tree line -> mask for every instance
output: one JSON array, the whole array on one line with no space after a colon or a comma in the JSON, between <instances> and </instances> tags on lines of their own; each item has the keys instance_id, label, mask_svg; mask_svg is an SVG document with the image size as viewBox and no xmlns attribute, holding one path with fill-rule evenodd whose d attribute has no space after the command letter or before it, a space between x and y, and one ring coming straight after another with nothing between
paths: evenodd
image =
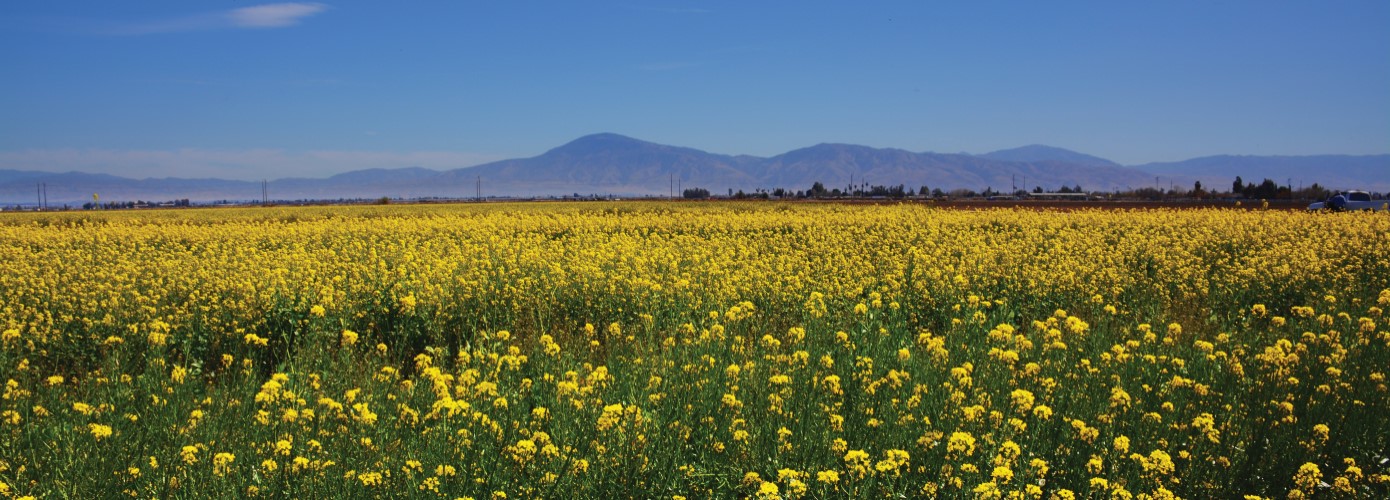
<instances>
[{"instance_id":1,"label":"tree line","mask_svg":"<svg viewBox=\"0 0 1390 500\"><path fill-rule=\"evenodd\" d=\"M1088 191L1080 185L1060 186L1052 190L1037 186L1030 190L999 191L987 186L983 191L961 188L948 191L923 185L915 189L908 188L905 184L891 185L870 185L866 183L852 186L828 188L823 182L814 182L808 189L792 191L784 188L756 189L751 193L730 188L725 197L733 199L775 199L868 198L901 199L906 198L975 198L1014 197L1023 198L1043 194L1081 194L1119 199L1158 200L1183 199L1217 199L1234 198L1271 200L1278 199L1322 200L1334 193L1317 183L1296 189L1289 185L1281 185L1266 177L1261 183L1246 182L1237 175L1229 192L1204 187L1200 181L1195 182L1190 189L1183 187L1144 187L1106 192ZM700 187L683 189L682 197L686 199L705 199L717 196L708 189Z\"/></svg>"}]
</instances>

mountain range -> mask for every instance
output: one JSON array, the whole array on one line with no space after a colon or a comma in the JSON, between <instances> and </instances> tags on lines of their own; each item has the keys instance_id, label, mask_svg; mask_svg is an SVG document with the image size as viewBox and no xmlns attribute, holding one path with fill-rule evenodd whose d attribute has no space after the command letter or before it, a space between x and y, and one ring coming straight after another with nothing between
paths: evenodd
<instances>
[{"instance_id":1,"label":"mountain range","mask_svg":"<svg viewBox=\"0 0 1390 500\"><path fill-rule=\"evenodd\" d=\"M512 159L444 171L416 167L357 170L323 178L285 178L268 181L269 197L274 200L431 197L470 198L476 195L520 197L607 194L623 196L668 195L676 188L705 188L717 194L729 190L804 190L819 181L828 189L872 185L940 188L1007 191L1012 188L1054 190L1063 186L1080 186L1087 190L1104 191L1173 186L1188 189L1198 180L1209 189L1227 190L1237 175L1255 184L1268 177L1279 184L1310 185L1315 182L1333 188L1390 191L1390 155L1256 156L1210 156L1175 162L1126 166L1098 157L1054 147L1034 145L977 155L921 152L846 144L819 144L770 157L720 155L690 148L658 144L610 133L587 135L531 158ZM21 165L0 165L0 204L34 204L37 184L47 184L49 204L83 203L99 192L103 201L188 199L195 202L223 200L259 200L262 182L215 179L159 178L133 179L110 175L78 172L56 173L23 170Z\"/></svg>"}]
</instances>

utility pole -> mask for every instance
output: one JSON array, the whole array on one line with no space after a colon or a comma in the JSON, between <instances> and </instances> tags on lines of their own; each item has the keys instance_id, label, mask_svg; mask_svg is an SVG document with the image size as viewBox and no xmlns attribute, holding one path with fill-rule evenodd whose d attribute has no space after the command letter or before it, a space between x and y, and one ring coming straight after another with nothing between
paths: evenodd
<instances>
[{"instance_id":1,"label":"utility pole","mask_svg":"<svg viewBox=\"0 0 1390 500\"><path fill-rule=\"evenodd\" d=\"M43 204L46 211L49 207L47 195L47 191L46 182L42 184L43 196Z\"/></svg>"},{"instance_id":2,"label":"utility pole","mask_svg":"<svg viewBox=\"0 0 1390 500\"><path fill-rule=\"evenodd\" d=\"M477 201L482 201L481 194L481 175L477 176L475 196Z\"/></svg>"},{"instance_id":3,"label":"utility pole","mask_svg":"<svg viewBox=\"0 0 1390 500\"><path fill-rule=\"evenodd\" d=\"M668 189L669 189L668 199L674 199L674 173L669 174L669 185Z\"/></svg>"},{"instance_id":4,"label":"utility pole","mask_svg":"<svg viewBox=\"0 0 1390 500\"><path fill-rule=\"evenodd\" d=\"M36 206L36 211L40 211L43 209L42 196L42 184L37 182L36 187L36 199L37 197Z\"/></svg>"},{"instance_id":5,"label":"utility pole","mask_svg":"<svg viewBox=\"0 0 1390 500\"><path fill-rule=\"evenodd\" d=\"M268 180L263 179L262 186L262 205L264 206L268 205Z\"/></svg>"}]
</instances>

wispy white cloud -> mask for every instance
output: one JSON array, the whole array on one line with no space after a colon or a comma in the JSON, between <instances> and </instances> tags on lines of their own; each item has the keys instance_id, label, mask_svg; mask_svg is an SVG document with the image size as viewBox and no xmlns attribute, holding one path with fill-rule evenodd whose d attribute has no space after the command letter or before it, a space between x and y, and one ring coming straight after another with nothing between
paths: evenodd
<instances>
[{"instance_id":1,"label":"wispy white cloud","mask_svg":"<svg viewBox=\"0 0 1390 500\"><path fill-rule=\"evenodd\" d=\"M456 151L410 151L404 152L335 150L291 151L275 149L218 150L214 149L139 150L78 149L35 149L14 151L0 151L0 169L60 172L76 171L108 174L131 178L157 178L170 177L193 178L220 178L238 180L252 180L292 177L325 177L344 172L369 168L421 167L442 170L471 166L503 158L498 155Z\"/></svg>"},{"instance_id":2,"label":"wispy white cloud","mask_svg":"<svg viewBox=\"0 0 1390 500\"><path fill-rule=\"evenodd\" d=\"M304 19L328 10L328 6L321 3L275 3L214 12L196 14L179 17L126 23L95 30L98 34L119 35L143 35L224 29L258 29L290 27L299 24Z\"/></svg>"},{"instance_id":3,"label":"wispy white cloud","mask_svg":"<svg viewBox=\"0 0 1390 500\"><path fill-rule=\"evenodd\" d=\"M319 3L277 3L234 9L226 15L235 26L249 28L271 28L292 26L298 24L301 19L320 13L327 9L326 5Z\"/></svg>"}]
</instances>

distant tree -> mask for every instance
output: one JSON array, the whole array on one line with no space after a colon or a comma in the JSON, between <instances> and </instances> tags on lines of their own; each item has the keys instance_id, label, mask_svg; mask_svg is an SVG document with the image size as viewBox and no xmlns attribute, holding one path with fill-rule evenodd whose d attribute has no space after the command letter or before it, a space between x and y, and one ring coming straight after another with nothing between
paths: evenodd
<instances>
[{"instance_id":1,"label":"distant tree","mask_svg":"<svg viewBox=\"0 0 1390 500\"><path fill-rule=\"evenodd\" d=\"M1127 197L1151 200L1161 200L1164 196L1164 192L1163 190L1151 187L1144 187L1129 192Z\"/></svg>"},{"instance_id":2,"label":"distant tree","mask_svg":"<svg viewBox=\"0 0 1390 500\"><path fill-rule=\"evenodd\" d=\"M930 194L930 192L927 185L921 185L918 191L918 195L925 196Z\"/></svg>"},{"instance_id":3,"label":"distant tree","mask_svg":"<svg viewBox=\"0 0 1390 500\"><path fill-rule=\"evenodd\" d=\"M828 194L828 193L822 182L815 181L812 186L806 193L809 197L817 198L822 197Z\"/></svg>"},{"instance_id":4,"label":"distant tree","mask_svg":"<svg viewBox=\"0 0 1390 500\"><path fill-rule=\"evenodd\" d=\"M1204 194L1201 182L1195 180L1192 192L1192 197L1197 198L1201 198Z\"/></svg>"},{"instance_id":5,"label":"distant tree","mask_svg":"<svg viewBox=\"0 0 1390 500\"><path fill-rule=\"evenodd\" d=\"M1245 198L1252 199L1268 199L1275 198L1279 195L1280 187L1271 179L1265 178L1259 186L1252 183L1248 183L1242 188L1241 193Z\"/></svg>"},{"instance_id":6,"label":"distant tree","mask_svg":"<svg viewBox=\"0 0 1390 500\"><path fill-rule=\"evenodd\" d=\"M696 187L694 188L688 188L683 190L682 197L688 199L708 199L711 195L708 189Z\"/></svg>"},{"instance_id":7,"label":"distant tree","mask_svg":"<svg viewBox=\"0 0 1390 500\"><path fill-rule=\"evenodd\" d=\"M1330 196L1331 192L1317 183L1315 183L1310 186L1300 189L1292 194L1292 196L1299 199L1312 200L1323 200Z\"/></svg>"},{"instance_id":8,"label":"distant tree","mask_svg":"<svg viewBox=\"0 0 1390 500\"><path fill-rule=\"evenodd\" d=\"M1036 193L1040 194L1044 192L1043 188L1039 186L1035 186L1034 190L1031 192Z\"/></svg>"},{"instance_id":9,"label":"distant tree","mask_svg":"<svg viewBox=\"0 0 1390 500\"><path fill-rule=\"evenodd\" d=\"M1237 175L1232 185L1231 194L1239 194L1243 193L1245 186L1241 177Z\"/></svg>"}]
</instances>

